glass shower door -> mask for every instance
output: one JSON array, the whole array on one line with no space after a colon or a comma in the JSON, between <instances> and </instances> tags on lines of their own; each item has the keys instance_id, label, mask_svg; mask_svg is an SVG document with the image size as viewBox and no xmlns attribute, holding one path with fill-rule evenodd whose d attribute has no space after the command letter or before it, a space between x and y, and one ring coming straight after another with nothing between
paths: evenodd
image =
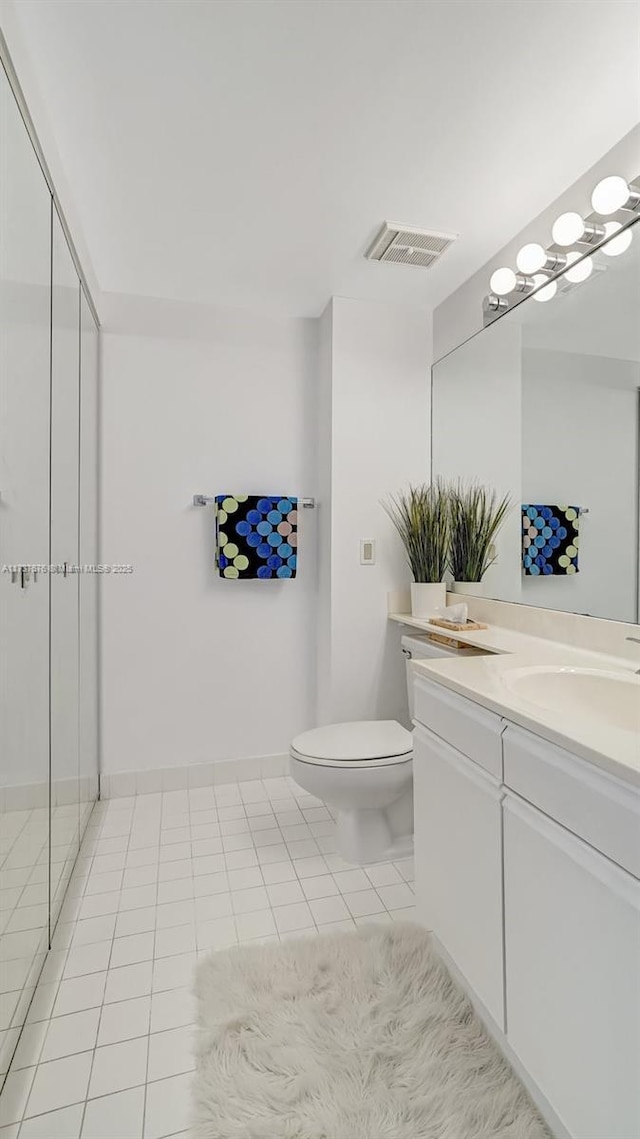
<instances>
[{"instance_id":1,"label":"glass shower door","mask_svg":"<svg viewBox=\"0 0 640 1139\"><path fill-rule=\"evenodd\" d=\"M48 945L49 833L49 579L46 573L34 573L32 566L49 563L50 318L51 198L4 71L0 66L0 906L0 1084L18 1038Z\"/></svg>"},{"instance_id":2,"label":"glass shower door","mask_svg":"<svg viewBox=\"0 0 640 1139\"><path fill-rule=\"evenodd\" d=\"M80 357L80 284L59 218L54 208L52 238L51 446L51 562L56 571L51 574L51 652L50 660L51 722L51 927L55 924L79 846L80 821L79 722L79 505Z\"/></svg>"}]
</instances>

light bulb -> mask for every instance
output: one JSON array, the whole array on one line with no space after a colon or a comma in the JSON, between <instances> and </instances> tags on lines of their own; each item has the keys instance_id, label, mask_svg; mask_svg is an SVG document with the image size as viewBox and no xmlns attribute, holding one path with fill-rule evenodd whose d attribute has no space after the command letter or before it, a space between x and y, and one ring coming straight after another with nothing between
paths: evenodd
<instances>
[{"instance_id":1,"label":"light bulb","mask_svg":"<svg viewBox=\"0 0 640 1139\"><path fill-rule=\"evenodd\" d=\"M519 251L517 255L516 261L518 269L524 274L529 275L535 273L545 265L548 257L546 250L539 243L530 243L523 246Z\"/></svg>"},{"instance_id":2,"label":"light bulb","mask_svg":"<svg viewBox=\"0 0 640 1139\"><path fill-rule=\"evenodd\" d=\"M508 294L513 291L516 285L516 275L511 268L504 267L495 270L490 279L490 287L493 293L499 296L503 296Z\"/></svg>"},{"instance_id":3,"label":"light bulb","mask_svg":"<svg viewBox=\"0 0 640 1139\"><path fill-rule=\"evenodd\" d=\"M552 236L555 243L561 246L568 247L579 241L585 232L585 224L583 218L577 212L568 212L559 216L555 222L552 229Z\"/></svg>"},{"instance_id":4,"label":"light bulb","mask_svg":"<svg viewBox=\"0 0 640 1139\"><path fill-rule=\"evenodd\" d=\"M555 296L557 289L557 285L556 281L552 281L544 287L533 293L533 299L542 303L550 300ZM542 274L536 274L533 279L536 286L543 284L548 279Z\"/></svg>"},{"instance_id":5,"label":"light bulb","mask_svg":"<svg viewBox=\"0 0 640 1139\"><path fill-rule=\"evenodd\" d=\"M564 273L564 277L571 283L579 283L587 279L590 275L593 269L593 263L591 257L579 259L579 254L575 253L569 255L571 263L571 267Z\"/></svg>"},{"instance_id":6,"label":"light bulb","mask_svg":"<svg viewBox=\"0 0 640 1139\"><path fill-rule=\"evenodd\" d=\"M591 202L594 211L605 216L612 214L625 207L630 197L630 189L625 179L620 176L609 176L599 182L592 193Z\"/></svg>"},{"instance_id":7,"label":"light bulb","mask_svg":"<svg viewBox=\"0 0 640 1139\"><path fill-rule=\"evenodd\" d=\"M608 256L617 256L625 252L629 247L633 238L633 234L631 228L627 228L619 236L611 239L601 246L602 253ZM621 229L621 225L617 222L605 223L605 229L607 238Z\"/></svg>"}]
</instances>

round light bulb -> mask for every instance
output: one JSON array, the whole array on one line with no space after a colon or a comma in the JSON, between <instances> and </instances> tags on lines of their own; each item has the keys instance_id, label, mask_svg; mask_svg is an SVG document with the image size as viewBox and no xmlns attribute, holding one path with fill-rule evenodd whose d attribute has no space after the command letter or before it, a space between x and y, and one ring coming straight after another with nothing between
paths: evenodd
<instances>
[{"instance_id":1,"label":"round light bulb","mask_svg":"<svg viewBox=\"0 0 640 1139\"><path fill-rule=\"evenodd\" d=\"M584 258L579 261L579 254L575 253L568 256L572 266L565 271L564 276L570 283L579 283L587 279L590 275L593 269L593 263L591 257Z\"/></svg>"},{"instance_id":2,"label":"round light bulb","mask_svg":"<svg viewBox=\"0 0 640 1139\"><path fill-rule=\"evenodd\" d=\"M538 243L530 243L523 246L519 251L517 255L516 261L518 269L524 274L529 275L535 273L543 267L547 260L547 254L544 248Z\"/></svg>"},{"instance_id":3,"label":"round light bulb","mask_svg":"<svg viewBox=\"0 0 640 1139\"><path fill-rule=\"evenodd\" d=\"M545 286L532 294L534 300L543 303L552 299L555 295L557 291L557 285L556 281L552 281ZM543 284L548 279L542 274L538 274L533 277L536 286Z\"/></svg>"},{"instance_id":4,"label":"round light bulb","mask_svg":"<svg viewBox=\"0 0 640 1139\"><path fill-rule=\"evenodd\" d=\"M601 246L602 253L608 256L617 256L625 252L629 247L633 238L633 234L631 228L627 228L617 237L611 239ZM604 225L606 234L608 238L621 229L620 223L614 222L609 222Z\"/></svg>"},{"instance_id":5,"label":"round light bulb","mask_svg":"<svg viewBox=\"0 0 640 1139\"><path fill-rule=\"evenodd\" d=\"M612 214L625 206L629 198L629 186L625 179L620 176L609 176L599 182L592 193L591 202L594 211L605 216Z\"/></svg>"},{"instance_id":6,"label":"round light bulb","mask_svg":"<svg viewBox=\"0 0 640 1139\"><path fill-rule=\"evenodd\" d=\"M568 212L559 216L555 222L552 229L552 236L555 243L561 246L567 247L572 245L578 241L583 236L585 229L585 224L583 218L577 212Z\"/></svg>"},{"instance_id":7,"label":"round light bulb","mask_svg":"<svg viewBox=\"0 0 640 1139\"><path fill-rule=\"evenodd\" d=\"M495 270L490 279L490 287L492 292L499 296L504 296L513 291L516 285L516 275L511 268L504 267Z\"/></svg>"}]
</instances>

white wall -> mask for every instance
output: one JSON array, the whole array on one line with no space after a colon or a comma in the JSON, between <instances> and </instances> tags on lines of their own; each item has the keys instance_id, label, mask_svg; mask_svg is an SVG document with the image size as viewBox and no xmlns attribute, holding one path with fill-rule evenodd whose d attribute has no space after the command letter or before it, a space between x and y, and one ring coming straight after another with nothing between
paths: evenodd
<instances>
[{"instance_id":1,"label":"white wall","mask_svg":"<svg viewBox=\"0 0 640 1139\"><path fill-rule=\"evenodd\" d=\"M387 621L387 592L411 581L403 549L380 500L411 482L423 482L429 478L431 315L421 310L335 297L323 321L324 338L330 337L331 350L321 374L323 415L318 424L324 435L322 451L324 483L331 486L330 526L326 519L327 503L323 503L325 526L330 528L330 547L322 550L319 617L322 634L318 681L318 722L381 718L407 719L405 672L399 649L399 630ZM376 541L376 565L360 566L360 538ZM330 438L325 434L330 419Z\"/></svg>"},{"instance_id":2,"label":"white wall","mask_svg":"<svg viewBox=\"0 0 640 1139\"><path fill-rule=\"evenodd\" d=\"M522 502L568 503L589 508L580 523L579 574L569 576L523 577L521 600L529 605L549 607L629 622L637 616L638 496L638 389L640 385L640 363L581 354L524 348L522 359Z\"/></svg>"},{"instance_id":3,"label":"white wall","mask_svg":"<svg viewBox=\"0 0 640 1139\"><path fill-rule=\"evenodd\" d=\"M499 321L436 364L433 370L433 473L451 480L478 481L495 489L499 497L509 493L513 505L496 540L497 559L485 576L487 596L518 601L520 592L521 421L521 325L506 321Z\"/></svg>"},{"instance_id":4,"label":"white wall","mask_svg":"<svg viewBox=\"0 0 640 1139\"><path fill-rule=\"evenodd\" d=\"M108 773L172 767L286 753L291 736L313 723L317 513L302 512L299 576L291 582L221 581L214 568L214 520L212 508L193 508L193 493L287 493L315 496L315 393L317 321L269 320L238 313L218 313L206 332L175 335L105 333L103 347L102 466L102 562L134 564L134 574L102 578L103 771Z\"/></svg>"}]
</instances>

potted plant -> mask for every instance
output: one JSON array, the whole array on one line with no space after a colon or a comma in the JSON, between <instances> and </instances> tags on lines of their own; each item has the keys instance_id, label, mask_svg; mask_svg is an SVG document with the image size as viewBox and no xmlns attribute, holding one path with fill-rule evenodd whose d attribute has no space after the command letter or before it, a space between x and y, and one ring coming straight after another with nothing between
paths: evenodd
<instances>
[{"instance_id":1,"label":"potted plant","mask_svg":"<svg viewBox=\"0 0 640 1139\"><path fill-rule=\"evenodd\" d=\"M495 490L478 484L467 486L460 483L449 491L450 524L450 549L449 562L454 581L452 587L453 592L482 596L483 591L482 580L487 570L496 560L495 539L510 507L510 500L508 494L499 500Z\"/></svg>"},{"instance_id":2,"label":"potted plant","mask_svg":"<svg viewBox=\"0 0 640 1139\"><path fill-rule=\"evenodd\" d=\"M423 484L398 493L383 504L404 545L414 580L411 586L411 610L414 617L427 619L446 607L446 586L443 580L447 567L448 558L450 518L449 505L449 491L440 480L430 485Z\"/></svg>"}]
</instances>

